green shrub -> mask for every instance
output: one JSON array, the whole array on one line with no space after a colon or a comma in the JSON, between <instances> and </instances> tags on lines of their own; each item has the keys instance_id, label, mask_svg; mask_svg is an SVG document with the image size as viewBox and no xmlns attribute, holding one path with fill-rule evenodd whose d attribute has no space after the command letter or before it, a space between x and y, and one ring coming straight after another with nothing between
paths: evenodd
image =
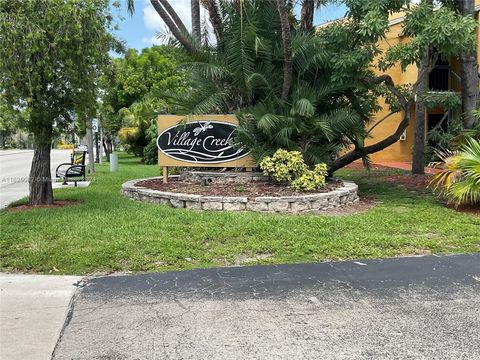
<instances>
[{"instance_id":1,"label":"green shrub","mask_svg":"<svg viewBox=\"0 0 480 360\"><path fill-rule=\"evenodd\" d=\"M291 185L295 191L312 191L320 188L325 185L325 178L328 172L327 165L323 163L315 165L314 169L310 170L306 164L300 151L287 151L283 149L279 149L271 156L266 156L260 163L260 167L263 171L263 173L274 181L278 183Z\"/></svg>"},{"instance_id":2,"label":"green shrub","mask_svg":"<svg viewBox=\"0 0 480 360\"><path fill-rule=\"evenodd\" d=\"M269 156L264 157L260 163L260 167L265 175L269 177L277 183L290 183L295 179L299 177L308 170L302 155L299 151L287 151L279 148L271 157Z\"/></svg>"},{"instance_id":3,"label":"green shrub","mask_svg":"<svg viewBox=\"0 0 480 360\"><path fill-rule=\"evenodd\" d=\"M158 158L157 135L157 125L156 121L152 121L150 127L145 131L146 137L149 142L143 149L143 160L145 164L154 165L158 163Z\"/></svg>"},{"instance_id":4,"label":"green shrub","mask_svg":"<svg viewBox=\"0 0 480 360\"><path fill-rule=\"evenodd\" d=\"M325 185L325 181L327 173L328 173L326 164L317 164L313 170L308 170L303 173L300 177L291 182L291 185L294 190L303 192L316 190L321 188Z\"/></svg>"}]
</instances>

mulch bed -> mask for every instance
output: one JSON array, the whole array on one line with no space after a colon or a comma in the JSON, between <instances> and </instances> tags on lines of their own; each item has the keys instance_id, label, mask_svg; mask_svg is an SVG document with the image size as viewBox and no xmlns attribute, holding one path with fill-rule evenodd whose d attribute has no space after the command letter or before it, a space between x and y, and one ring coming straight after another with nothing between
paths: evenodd
<instances>
[{"instance_id":1,"label":"mulch bed","mask_svg":"<svg viewBox=\"0 0 480 360\"><path fill-rule=\"evenodd\" d=\"M59 208L63 207L76 205L80 204L80 201L74 200L59 200L52 203L54 204L48 205L23 205L13 206L6 209L7 211L12 212L21 212L30 210L34 209L53 208Z\"/></svg>"},{"instance_id":2,"label":"mulch bed","mask_svg":"<svg viewBox=\"0 0 480 360\"><path fill-rule=\"evenodd\" d=\"M411 190L416 190L424 192L428 189L428 186L433 176L429 174L422 175L400 174L394 175L382 176L381 179L387 182L399 185Z\"/></svg>"},{"instance_id":3,"label":"mulch bed","mask_svg":"<svg viewBox=\"0 0 480 360\"><path fill-rule=\"evenodd\" d=\"M447 207L457 211L459 212L480 216L480 204L474 205L462 205L456 208L455 206L448 204L450 205L446 205Z\"/></svg>"},{"instance_id":4,"label":"mulch bed","mask_svg":"<svg viewBox=\"0 0 480 360\"><path fill-rule=\"evenodd\" d=\"M397 175L383 176L382 175L381 179L387 182L394 184L401 185L407 189L423 193L432 192L434 188L428 187L434 175L430 174L420 175L402 174ZM474 205L464 205L457 207L449 204L445 206L458 212L471 214L475 215L480 216L480 204Z\"/></svg>"},{"instance_id":5,"label":"mulch bed","mask_svg":"<svg viewBox=\"0 0 480 360\"><path fill-rule=\"evenodd\" d=\"M279 185L264 181L257 181L241 184L228 183L224 184L217 183L206 186L196 183L175 180L171 180L166 184L162 183L162 179L153 179L139 182L134 185L139 186L154 190L210 196L243 197L252 198L266 196L272 197L291 196L299 196L311 193L322 193L332 191L344 184L340 181L330 181L326 183L326 186L321 189L310 192L297 192L286 186Z\"/></svg>"},{"instance_id":6,"label":"mulch bed","mask_svg":"<svg viewBox=\"0 0 480 360\"><path fill-rule=\"evenodd\" d=\"M352 162L345 167L346 169L357 170L366 170L362 162ZM371 171L378 170L395 170L395 168L385 166L376 164L371 164L371 168L370 169Z\"/></svg>"}]
</instances>

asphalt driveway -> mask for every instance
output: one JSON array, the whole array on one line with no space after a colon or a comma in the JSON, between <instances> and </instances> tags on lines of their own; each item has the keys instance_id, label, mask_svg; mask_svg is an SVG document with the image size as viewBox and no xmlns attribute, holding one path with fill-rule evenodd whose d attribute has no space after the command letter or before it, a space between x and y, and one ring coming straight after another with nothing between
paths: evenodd
<instances>
[{"instance_id":1,"label":"asphalt driveway","mask_svg":"<svg viewBox=\"0 0 480 360\"><path fill-rule=\"evenodd\" d=\"M480 254L439 257L432 256L349 262L227 268L128 276L111 276L92 279L76 295L70 315L54 353L54 359L378 359L480 359Z\"/></svg>"}]
</instances>

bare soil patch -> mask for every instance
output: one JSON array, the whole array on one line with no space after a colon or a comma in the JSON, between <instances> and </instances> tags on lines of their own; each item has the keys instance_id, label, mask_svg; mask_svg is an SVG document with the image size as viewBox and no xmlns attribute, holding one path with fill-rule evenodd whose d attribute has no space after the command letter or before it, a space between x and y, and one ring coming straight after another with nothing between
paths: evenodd
<instances>
[{"instance_id":1,"label":"bare soil patch","mask_svg":"<svg viewBox=\"0 0 480 360\"><path fill-rule=\"evenodd\" d=\"M7 208L6 210L10 212L21 212L30 210L35 209L39 209L48 208L46 209L55 208L61 208L63 207L77 205L81 203L80 201L74 200L59 200L50 205L20 205Z\"/></svg>"},{"instance_id":2,"label":"bare soil patch","mask_svg":"<svg viewBox=\"0 0 480 360\"><path fill-rule=\"evenodd\" d=\"M310 192L296 192L290 187L271 183L264 181L256 181L243 184L227 184L215 183L207 186L196 183L175 180L171 180L166 184L162 183L162 179L153 179L139 182L134 185L139 186L154 190L169 192L193 194L197 195L212 196L241 197L253 198L265 196L273 197L290 196L299 196L306 195L310 193L323 193L332 191L342 186L343 182L339 180L334 180L327 182L325 186L321 189Z\"/></svg>"}]
</instances>

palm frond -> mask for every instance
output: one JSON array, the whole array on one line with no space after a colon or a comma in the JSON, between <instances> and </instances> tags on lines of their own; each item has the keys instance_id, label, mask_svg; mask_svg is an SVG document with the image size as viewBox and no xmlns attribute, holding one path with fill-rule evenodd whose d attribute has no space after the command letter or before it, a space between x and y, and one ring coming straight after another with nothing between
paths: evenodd
<instances>
[{"instance_id":1,"label":"palm frond","mask_svg":"<svg viewBox=\"0 0 480 360\"><path fill-rule=\"evenodd\" d=\"M442 194L447 198L448 202L453 203L457 206L469 203L475 204L480 202L480 141L470 138L466 142L456 153L441 151L437 152L442 161L442 170L434 176L430 184L434 189Z\"/></svg>"},{"instance_id":2,"label":"palm frond","mask_svg":"<svg viewBox=\"0 0 480 360\"><path fill-rule=\"evenodd\" d=\"M276 127L277 127L280 122L281 124L281 120L280 117L274 114L268 113L260 117L260 118L257 123L258 128L262 130L263 131L268 132L272 130Z\"/></svg>"},{"instance_id":3,"label":"palm frond","mask_svg":"<svg viewBox=\"0 0 480 360\"><path fill-rule=\"evenodd\" d=\"M297 100L292 107L291 115L295 116L297 114L301 116L308 117L312 117L315 113L315 106L307 99L304 98Z\"/></svg>"},{"instance_id":4,"label":"palm frond","mask_svg":"<svg viewBox=\"0 0 480 360\"><path fill-rule=\"evenodd\" d=\"M228 68L211 62L189 62L182 65L185 68L197 73L204 78L214 80L214 81L226 78L226 77L231 75Z\"/></svg>"}]
</instances>

